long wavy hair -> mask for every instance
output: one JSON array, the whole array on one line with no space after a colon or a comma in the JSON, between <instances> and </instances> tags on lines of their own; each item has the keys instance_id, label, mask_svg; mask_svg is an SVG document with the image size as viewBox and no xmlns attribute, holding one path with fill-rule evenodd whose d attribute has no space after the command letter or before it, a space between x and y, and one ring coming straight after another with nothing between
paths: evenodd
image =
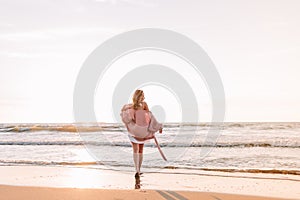
<instances>
[{"instance_id":1,"label":"long wavy hair","mask_svg":"<svg viewBox=\"0 0 300 200\"><path fill-rule=\"evenodd\" d=\"M138 105L142 102L139 102L140 97L145 93L141 90L136 90L134 94L132 99L133 101L133 107L136 111L140 105Z\"/></svg>"}]
</instances>

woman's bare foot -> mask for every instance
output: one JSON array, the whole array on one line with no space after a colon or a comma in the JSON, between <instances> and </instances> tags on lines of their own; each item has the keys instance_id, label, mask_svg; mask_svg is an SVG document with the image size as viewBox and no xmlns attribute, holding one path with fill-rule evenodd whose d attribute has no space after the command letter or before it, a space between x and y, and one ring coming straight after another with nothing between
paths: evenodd
<instances>
[{"instance_id":1,"label":"woman's bare foot","mask_svg":"<svg viewBox=\"0 0 300 200\"><path fill-rule=\"evenodd\" d=\"M140 182L140 173L137 172L135 175L135 189L140 189L140 185L141 187Z\"/></svg>"},{"instance_id":2,"label":"woman's bare foot","mask_svg":"<svg viewBox=\"0 0 300 200\"><path fill-rule=\"evenodd\" d=\"M140 178L140 173L138 172L136 172L135 177L136 179Z\"/></svg>"}]
</instances>

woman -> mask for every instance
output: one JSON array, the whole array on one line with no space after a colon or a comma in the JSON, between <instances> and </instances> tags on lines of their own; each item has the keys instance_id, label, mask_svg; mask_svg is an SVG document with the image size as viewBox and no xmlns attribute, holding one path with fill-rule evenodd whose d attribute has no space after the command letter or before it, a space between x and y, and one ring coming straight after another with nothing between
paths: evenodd
<instances>
[{"instance_id":1,"label":"woman","mask_svg":"<svg viewBox=\"0 0 300 200\"><path fill-rule=\"evenodd\" d=\"M143 158L143 149L145 141L154 138L154 133L159 130L160 133L162 133L162 124L158 123L155 118L149 110L147 103L143 100L145 99L143 90L136 90L134 94L132 99L133 103L128 105L124 106L121 113L122 119L126 126L129 132L128 136L131 142L133 149L133 157L136 173L135 172L136 183L135 188L138 189L140 188L140 169L142 164Z\"/></svg>"}]
</instances>

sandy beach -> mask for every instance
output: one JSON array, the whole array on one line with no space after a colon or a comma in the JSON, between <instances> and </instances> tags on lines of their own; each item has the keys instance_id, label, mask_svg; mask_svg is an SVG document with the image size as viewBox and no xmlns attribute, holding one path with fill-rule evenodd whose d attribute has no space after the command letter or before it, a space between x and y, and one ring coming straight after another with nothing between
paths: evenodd
<instances>
[{"instance_id":1,"label":"sandy beach","mask_svg":"<svg viewBox=\"0 0 300 200\"><path fill-rule=\"evenodd\" d=\"M180 172L180 170L165 169L158 172L157 171L144 173L141 178L142 187L138 190L134 190L134 181L133 172L127 171L119 171L108 169L90 169L81 167L35 166L1 166L0 169L1 178L0 183L0 199L86 199L90 200L95 199L300 199L300 177L291 175L257 174L252 174L216 172L204 172L201 174L185 174Z\"/></svg>"},{"instance_id":2,"label":"sandy beach","mask_svg":"<svg viewBox=\"0 0 300 200\"><path fill-rule=\"evenodd\" d=\"M267 199L274 200L281 198L270 198L253 196L237 195L229 194L211 193L203 192L181 191L155 190L123 190L101 189L85 189L63 188L37 187L30 187L8 186L0 186L1 195L0 199L12 200L19 199L42 199L46 200L71 199L69 200L78 199L92 200L105 199L111 200L120 199L138 199L173 200L177 199L182 200L190 199L195 200L202 199L221 200L219 199L226 200L238 199L241 200L248 200L252 199L257 200Z\"/></svg>"},{"instance_id":3,"label":"sandy beach","mask_svg":"<svg viewBox=\"0 0 300 200\"><path fill-rule=\"evenodd\" d=\"M265 199L300 200L300 38L300 0L239 1L235 0L218 1L108 0L0 0L0 200L133 200L137 199L152 200L261 200Z\"/></svg>"}]
</instances>

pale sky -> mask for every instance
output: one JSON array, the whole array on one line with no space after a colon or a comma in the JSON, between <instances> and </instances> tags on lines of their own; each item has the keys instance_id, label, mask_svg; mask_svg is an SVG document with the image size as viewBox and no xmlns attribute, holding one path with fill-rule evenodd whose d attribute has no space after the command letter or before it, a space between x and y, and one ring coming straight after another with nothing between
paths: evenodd
<instances>
[{"instance_id":1,"label":"pale sky","mask_svg":"<svg viewBox=\"0 0 300 200\"><path fill-rule=\"evenodd\" d=\"M76 78L83 63L90 53L104 41L123 32L140 28L160 28L172 30L185 35L199 44L206 52L214 63L222 79L226 97L226 121L300 121L300 95L299 91L300 81L300 1L296 0L222 0L206 1L196 0L192 1L162 0L20 0L0 0L0 123L51 122L73 122L73 91ZM174 95L156 86L143 88L150 107L161 105L164 109L167 121L180 121L180 107ZM181 69L184 64L176 58L154 52L146 52L125 57L113 65L111 71L118 72L118 66L135 66L152 63L176 66ZM111 102L109 95L124 72L104 78L107 88L98 88L95 97L95 110L98 121L113 122L109 108L101 108L101 101ZM189 79L191 86L199 100L200 121L209 121L211 114L210 100L206 88L201 86L202 82L187 71L181 71L182 75Z\"/></svg>"}]
</instances>

